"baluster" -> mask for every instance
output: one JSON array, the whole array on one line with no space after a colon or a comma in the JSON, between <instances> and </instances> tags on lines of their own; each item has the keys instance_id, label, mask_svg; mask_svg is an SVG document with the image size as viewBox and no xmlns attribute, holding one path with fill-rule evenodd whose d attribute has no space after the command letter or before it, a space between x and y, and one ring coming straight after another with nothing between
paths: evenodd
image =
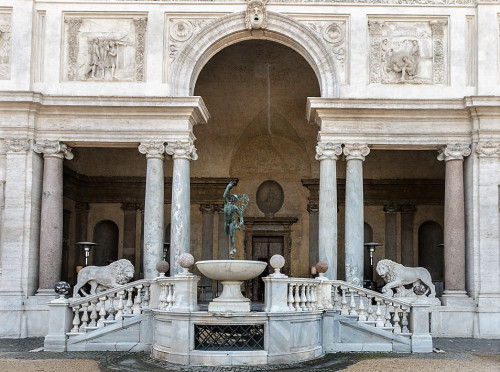
<instances>
[{"instance_id":1,"label":"baluster","mask_svg":"<svg viewBox=\"0 0 500 372\"><path fill-rule=\"evenodd\" d=\"M92 311L91 311L89 327L95 327L97 326L97 322L96 321L98 316L97 313L96 309L97 305L97 301L98 300L94 299L90 301L91 303L91 307Z\"/></svg>"},{"instance_id":2,"label":"baluster","mask_svg":"<svg viewBox=\"0 0 500 372\"><path fill-rule=\"evenodd\" d=\"M289 310L294 311L292 310L296 310L295 309L293 305L294 304L293 287L294 287L293 284L289 283L288 286L288 297L287 301Z\"/></svg>"},{"instance_id":3,"label":"baluster","mask_svg":"<svg viewBox=\"0 0 500 372\"><path fill-rule=\"evenodd\" d=\"M166 310L170 310L172 307L172 287L170 283L169 282L166 286L166 291L167 295L166 300Z\"/></svg>"},{"instance_id":4,"label":"baluster","mask_svg":"<svg viewBox=\"0 0 500 372\"><path fill-rule=\"evenodd\" d=\"M143 307L149 307L150 297L150 284L148 283L144 283L144 294L143 303Z\"/></svg>"},{"instance_id":5,"label":"baluster","mask_svg":"<svg viewBox=\"0 0 500 372\"><path fill-rule=\"evenodd\" d=\"M359 292L358 291L359 299L359 303L358 312L359 316L358 317L358 321L366 321L367 319L366 313L363 300L364 294L365 293Z\"/></svg>"},{"instance_id":6,"label":"baluster","mask_svg":"<svg viewBox=\"0 0 500 372\"><path fill-rule=\"evenodd\" d=\"M334 289L333 300L333 305L332 307L336 308L334 309L339 309L339 304L338 289L338 285L333 285Z\"/></svg>"},{"instance_id":7,"label":"baluster","mask_svg":"<svg viewBox=\"0 0 500 372\"><path fill-rule=\"evenodd\" d=\"M393 319L394 327L394 333L401 333L401 327L399 321L400 323L399 310L400 306L399 304L395 304L394 307L394 314Z\"/></svg>"},{"instance_id":8,"label":"baluster","mask_svg":"<svg viewBox=\"0 0 500 372\"><path fill-rule=\"evenodd\" d=\"M119 320L123 318L124 302L125 291L124 290L120 290L117 294L118 295L118 299L117 312L115 318L117 320Z\"/></svg>"},{"instance_id":9,"label":"baluster","mask_svg":"<svg viewBox=\"0 0 500 372\"><path fill-rule=\"evenodd\" d=\"M80 327L80 332L86 332L86 328L88 327L89 317L88 312L88 308L90 304L89 302L86 302L82 304L83 312L82 317L81 319L82 323Z\"/></svg>"},{"instance_id":10,"label":"baluster","mask_svg":"<svg viewBox=\"0 0 500 372\"><path fill-rule=\"evenodd\" d=\"M373 295L367 295L368 304L367 315L368 313L367 319L368 321L372 321L375 320L374 315L373 316L374 311L372 305L372 303Z\"/></svg>"},{"instance_id":11,"label":"baluster","mask_svg":"<svg viewBox=\"0 0 500 372\"><path fill-rule=\"evenodd\" d=\"M127 314L132 314L133 300L132 302L133 291L133 287L125 289L128 293L127 294L127 300L124 313Z\"/></svg>"},{"instance_id":12,"label":"baluster","mask_svg":"<svg viewBox=\"0 0 500 372\"><path fill-rule=\"evenodd\" d=\"M408 321L407 316L408 308L405 306L403 306L402 309L403 314L402 319L402 323L401 321L402 327L402 333L409 333L408 325Z\"/></svg>"},{"instance_id":13,"label":"baluster","mask_svg":"<svg viewBox=\"0 0 500 372\"><path fill-rule=\"evenodd\" d=\"M356 310L356 305L354 297L354 291L353 289L349 289L350 293L350 303L349 308L350 306L350 315L358 315L358 314Z\"/></svg>"},{"instance_id":14,"label":"baluster","mask_svg":"<svg viewBox=\"0 0 500 372\"><path fill-rule=\"evenodd\" d=\"M115 315L116 311L114 307L114 303L115 297L114 295L108 297L109 302L108 311L107 311L109 315L108 315L107 319L108 321L112 321L115 320Z\"/></svg>"},{"instance_id":15,"label":"baluster","mask_svg":"<svg viewBox=\"0 0 500 372\"><path fill-rule=\"evenodd\" d=\"M345 294L346 289L345 287L341 287L342 294L341 305L341 315L349 315L349 311L347 306L347 302Z\"/></svg>"},{"instance_id":16,"label":"baluster","mask_svg":"<svg viewBox=\"0 0 500 372\"><path fill-rule=\"evenodd\" d=\"M80 322L80 313L79 315L80 309L80 305L76 305L72 307L74 314L73 323L72 321L73 327L70 332L73 333L77 333L79 332Z\"/></svg>"},{"instance_id":17,"label":"baluster","mask_svg":"<svg viewBox=\"0 0 500 372\"><path fill-rule=\"evenodd\" d=\"M391 320L391 316L390 309L389 310L390 303L389 302L385 302L386 307L385 312L385 322L384 327L392 327Z\"/></svg>"},{"instance_id":18,"label":"baluster","mask_svg":"<svg viewBox=\"0 0 500 372\"><path fill-rule=\"evenodd\" d=\"M171 303L171 308L174 307L176 300L176 290L175 283L171 283L171 290L172 294Z\"/></svg>"},{"instance_id":19,"label":"baluster","mask_svg":"<svg viewBox=\"0 0 500 372\"><path fill-rule=\"evenodd\" d=\"M106 315L105 302L107 298L107 296L102 296L104 297L99 297L99 302L100 306L99 317L97 324L97 327L104 327L104 320L106 319Z\"/></svg>"},{"instance_id":20,"label":"baluster","mask_svg":"<svg viewBox=\"0 0 500 372\"><path fill-rule=\"evenodd\" d=\"M166 287L165 283L160 283L160 289L159 300L158 309L163 310L165 309L166 305Z\"/></svg>"},{"instance_id":21,"label":"baluster","mask_svg":"<svg viewBox=\"0 0 500 372\"><path fill-rule=\"evenodd\" d=\"M381 306L380 308L381 302L383 300L376 299L377 305L375 314L376 316L376 320L375 318L376 323L376 327L383 327L384 325L384 323L382 317Z\"/></svg>"},{"instance_id":22,"label":"baluster","mask_svg":"<svg viewBox=\"0 0 500 372\"><path fill-rule=\"evenodd\" d=\"M317 283L312 285L311 296L311 302L312 310L314 310L318 308L317 297L318 284Z\"/></svg>"},{"instance_id":23,"label":"baluster","mask_svg":"<svg viewBox=\"0 0 500 372\"><path fill-rule=\"evenodd\" d=\"M139 284L135 286L136 291L137 290L134 302L133 310L133 314L141 314L142 312L142 306L141 308L142 300L141 296L142 288L143 288L142 284Z\"/></svg>"},{"instance_id":24,"label":"baluster","mask_svg":"<svg viewBox=\"0 0 500 372\"><path fill-rule=\"evenodd\" d=\"M296 311L301 311L300 304L300 286L297 282L294 286L295 293L294 296L294 306Z\"/></svg>"},{"instance_id":25,"label":"baluster","mask_svg":"<svg viewBox=\"0 0 500 372\"><path fill-rule=\"evenodd\" d=\"M305 288L305 299L306 297L305 304L305 308L307 311L311 311L312 310L311 297L311 289L310 284L304 284Z\"/></svg>"},{"instance_id":26,"label":"baluster","mask_svg":"<svg viewBox=\"0 0 500 372\"><path fill-rule=\"evenodd\" d=\"M306 302L307 301L305 293L306 291L306 286L303 282L300 286L300 305L299 305L302 311L307 311Z\"/></svg>"}]
</instances>

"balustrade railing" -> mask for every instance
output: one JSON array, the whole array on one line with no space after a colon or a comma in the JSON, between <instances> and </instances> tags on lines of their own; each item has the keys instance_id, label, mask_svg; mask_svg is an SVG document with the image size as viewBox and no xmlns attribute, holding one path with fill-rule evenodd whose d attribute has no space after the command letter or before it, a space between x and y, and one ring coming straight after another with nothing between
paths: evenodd
<instances>
[{"instance_id":1,"label":"balustrade railing","mask_svg":"<svg viewBox=\"0 0 500 372\"><path fill-rule=\"evenodd\" d=\"M315 280L294 278L290 278L288 282L288 288L287 305L289 310L294 311L310 311L318 309L317 302L317 290L319 282Z\"/></svg>"},{"instance_id":2,"label":"balustrade railing","mask_svg":"<svg viewBox=\"0 0 500 372\"><path fill-rule=\"evenodd\" d=\"M88 330L103 327L107 324L113 321L120 320L126 316L133 315L142 314L143 310L149 307L150 297L150 282L147 280L140 280L89 296L74 299L69 302L68 306L72 308L74 315L72 325L71 333L84 333Z\"/></svg>"}]
</instances>

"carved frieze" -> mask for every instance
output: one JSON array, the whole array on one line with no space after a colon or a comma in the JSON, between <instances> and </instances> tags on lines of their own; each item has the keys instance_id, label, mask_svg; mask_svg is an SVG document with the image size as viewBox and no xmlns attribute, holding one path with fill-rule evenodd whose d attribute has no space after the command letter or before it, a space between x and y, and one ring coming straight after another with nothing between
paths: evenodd
<instances>
[{"instance_id":1,"label":"carved frieze","mask_svg":"<svg viewBox=\"0 0 500 372\"><path fill-rule=\"evenodd\" d=\"M326 19L321 20L317 19L300 19L321 37L329 47L333 57L339 81L342 84L348 84L349 51L349 42L348 37L349 33L348 20L347 16L342 18Z\"/></svg>"},{"instance_id":2,"label":"carved frieze","mask_svg":"<svg viewBox=\"0 0 500 372\"><path fill-rule=\"evenodd\" d=\"M500 157L500 143L496 143L489 141L485 142L482 142L478 143L476 149L476 153L481 157Z\"/></svg>"},{"instance_id":3,"label":"carved frieze","mask_svg":"<svg viewBox=\"0 0 500 372\"><path fill-rule=\"evenodd\" d=\"M78 17L67 16L64 20L65 34L63 72L63 80L68 81L145 81L145 52L147 19L143 17L123 17L95 18L82 16Z\"/></svg>"},{"instance_id":4,"label":"carved frieze","mask_svg":"<svg viewBox=\"0 0 500 372\"><path fill-rule=\"evenodd\" d=\"M353 3L358 4L383 4L406 5L438 5L442 6L447 5L457 5L461 6L466 5L476 5L478 0L271 0L271 2L276 3L344 3L349 4ZM118 0L123 2L138 1L152 1L150 0ZM174 0L153 0L159 2L171 2ZM195 0L199 2L212 2L215 0ZM499 0L480 0L483 2L494 2ZM226 2L238 2L235 0L219 0Z\"/></svg>"},{"instance_id":5,"label":"carved frieze","mask_svg":"<svg viewBox=\"0 0 500 372\"><path fill-rule=\"evenodd\" d=\"M447 84L447 19L419 20L412 21L406 20L387 20L377 19L368 21L368 26L370 41L369 61L370 65L370 83L395 84Z\"/></svg>"},{"instance_id":6,"label":"carved frieze","mask_svg":"<svg viewBox=\"0 0 500 372\"><path fill-rule=\"evenodd\" d=\"M0 80L9 80L11 76L11 15L10 11L6 12L0 11Z\"/></svg>"},{"instance_id":7,"label":"carved frieze","mask_svg":"<svg viewBox=\"0 0 500 372\"><path fill-rule=\"evenodd\" d=\"M28 139L22 138L9 138L4 140L4 151L9 152L27 152L30 147L30 142Z\"/></svg>"}]
</instances>

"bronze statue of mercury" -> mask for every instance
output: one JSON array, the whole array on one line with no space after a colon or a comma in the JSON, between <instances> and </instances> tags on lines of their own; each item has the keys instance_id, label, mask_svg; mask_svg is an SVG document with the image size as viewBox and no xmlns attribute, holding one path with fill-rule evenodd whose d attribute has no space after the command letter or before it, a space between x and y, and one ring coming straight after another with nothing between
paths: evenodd
<instances>
[{"instance_id":1,"label":"bronze statue of mercury","mask_svg":"<svg viewBox=\"0 0 500 372\"><path fill-rule=\"evenodd\" d=\"M227 186L223 195L224 201L225 232L229 236L230 240L230 259L234 259L234 253L237 251L234 247L234 235L235 231L240 229L244 222L243 213L248 203L249 199L247 195L238 195L236 194L230 195L230 191L235 185L232 180Z\"/></svg>"}]
</instances>

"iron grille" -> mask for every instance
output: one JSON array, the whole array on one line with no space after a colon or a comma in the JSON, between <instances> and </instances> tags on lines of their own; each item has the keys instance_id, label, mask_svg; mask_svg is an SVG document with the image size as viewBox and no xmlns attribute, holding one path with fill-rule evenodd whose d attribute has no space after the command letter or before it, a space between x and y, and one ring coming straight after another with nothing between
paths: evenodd
<instances>
[{"instance_id":1,"label":"iron grille","mask_svg":"<svg viewBox=\"0 0 500 372\"><path fill-rule=\"evenodd\" d=\"M213 351L220 350L264 350L264 324L257 324L255 325L195 325L195 350L209 350Z\"/></svg>"}]
</instances>

